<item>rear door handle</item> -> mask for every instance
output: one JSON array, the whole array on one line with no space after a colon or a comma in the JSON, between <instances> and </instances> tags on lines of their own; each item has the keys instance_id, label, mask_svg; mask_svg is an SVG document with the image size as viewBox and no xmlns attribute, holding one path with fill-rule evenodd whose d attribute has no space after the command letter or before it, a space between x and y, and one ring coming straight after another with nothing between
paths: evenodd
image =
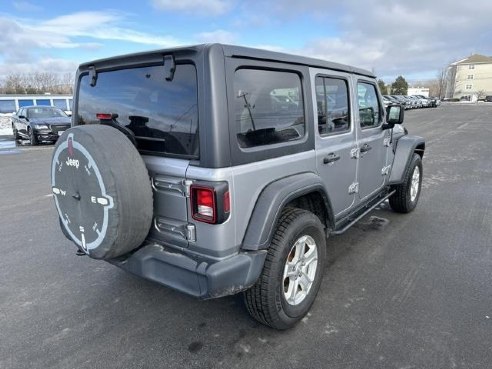
<instances>
[{"instance_id":1,"label":"rear door handle","mask_svg":"<svg viewBox=\"0 0 492 369\"><path fill-rule=\"evenodd\" d=\"M340 159L340 155L336 154L332 152L333 153L329 153L326 157L323 158L323 163L326 164L332 163Z\"/></svg>"},{"instance_id":2,"label":"rear door handle","mask_svg":"<svg viewBox=\"0 0 492 369\"><path fill-rule=\"evenodd\" d=\"M365 144L360 148L360 152L363 153L368 151L372 149L372 147L366 143L367 144Z\"/></svg>"}]
</instances>

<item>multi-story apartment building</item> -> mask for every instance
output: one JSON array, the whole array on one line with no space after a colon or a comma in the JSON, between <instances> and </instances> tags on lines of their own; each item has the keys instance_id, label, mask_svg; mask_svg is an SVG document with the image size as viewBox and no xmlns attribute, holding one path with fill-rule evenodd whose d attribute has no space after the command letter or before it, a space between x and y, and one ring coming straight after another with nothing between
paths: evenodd
<instances>
[{"instance_id":1,"label":"multi-story apartment building","mask_svg":"<svg viewBox=\"0 0 492 369\"><path fill-rule=\"evenodd\" d=\"M492 95L492 57L475 54L467 58L450 64L447 71L446 90L445 98L458 98L467 97L470 99L476 99L488 95Z\"/></svg>"}]
</instances>

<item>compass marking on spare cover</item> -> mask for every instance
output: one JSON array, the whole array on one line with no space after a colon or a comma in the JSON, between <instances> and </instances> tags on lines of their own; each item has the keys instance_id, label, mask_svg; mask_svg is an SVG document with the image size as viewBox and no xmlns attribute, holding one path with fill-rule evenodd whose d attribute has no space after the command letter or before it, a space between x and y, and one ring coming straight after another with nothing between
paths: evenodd
<instances>
[{"instance_id":1,"label":"compass marking on spare cover","mask_svg":"<svg viewBox=\"0 0 492 369\"><path fill-rule=\"evenodd\" d=\"M100 245L106 234L110 209L114 208L114 202L112 196L108 195L100 172L92 156L81 143L76 140L75 135L72 131L59 146L53 156L53 163L57 164L52 166L52 192L61 221L67 232L75 243L87 253ZM71 202L80 201L79 206L95 206L96 220L77 219L64 207ZM77 188L69 188L75 186L64 180L64 171L73 171L66 176L73 176L77 179L76 183L83 187L79 192ZM92 189L92 193L81 195L88 187ZM91 226L85 227L80 223L89 222ZM68 218L67 214L71 214L72 220Z\"/></svg>"}]
</instances>

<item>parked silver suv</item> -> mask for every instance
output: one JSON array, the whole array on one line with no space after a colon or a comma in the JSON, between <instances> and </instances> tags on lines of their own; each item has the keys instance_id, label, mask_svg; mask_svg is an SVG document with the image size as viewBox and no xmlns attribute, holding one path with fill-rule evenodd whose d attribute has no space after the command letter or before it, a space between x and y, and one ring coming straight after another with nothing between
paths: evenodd
<instances>
[{"instance_id":1,"label":"parked silver suv","mask_svg":"<svg viewBox=\"0 0 492 369\"><path fill-rule=\"evenodd\" d=\"M405 213L414 210L420 195L425 142L422 138L408 135L402 126L404 110L400 105L384 107L374 74L368 71L325 61L241 47L213 44L128 55L82 64L78 70L71 127L58 140L52 160L52 188L62 231L77 246L77 252L95 259L103 259L128 271L199 298L212 298L243 292L247 308L253 317L262 323L278 329L290 328L308 312L318 291L325 266L327 237L342 233L373 208L387 199L395 211Z\"/></svg>"}]
</instances>

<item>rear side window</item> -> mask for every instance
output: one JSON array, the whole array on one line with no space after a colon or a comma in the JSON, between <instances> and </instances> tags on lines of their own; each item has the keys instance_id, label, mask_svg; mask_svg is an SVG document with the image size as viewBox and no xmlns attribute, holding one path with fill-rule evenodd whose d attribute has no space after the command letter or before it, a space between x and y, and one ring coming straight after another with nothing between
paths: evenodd
<instances>
[{"instance_id":1,"label":"rear side window","mask_svg":"<svg viewBox=\"0 0 492 369\"><path fill-rule=\"evenodd\" d=\"M163 66L153 66L138 68L118 70L98 73L96 86L90 86L90 79L88 75L84 75L80 80L76 124L116 124L129 130L135 137L140 151L157 153L165 155L184 157L198 157L199 144L198 135L198 109L196 68L190 64L177 64L173 81L166 81ZM97 115L102 116L112 116L112 119L98 119Z\"/></svg>"},{"instance_id":2,"label":"rear side window","mask_svg":"<svg viewBox=\"0 0 492 369\"><path fill-rule=\"evenodd\" d=\"M348 89L347 81L339 78L323 77L316 77L316 96L318 119L318 132L323 136L346 132L350 130L350 123Z\"/></svg>"},{"instance_id":3,"label":"rear side window","mask_svg":"<svg viewBox=\"0 0 492 369\"><path fill-rule=\"evenodd\" d=\"M281 143L301 139L305 134L304 106L300 76L296 73L291 72L254 69L240 69L235 72L234 83L235 105L235 119L237 131L237 139L240 147L245 148Z\"/></svg>"}]
</instances>

